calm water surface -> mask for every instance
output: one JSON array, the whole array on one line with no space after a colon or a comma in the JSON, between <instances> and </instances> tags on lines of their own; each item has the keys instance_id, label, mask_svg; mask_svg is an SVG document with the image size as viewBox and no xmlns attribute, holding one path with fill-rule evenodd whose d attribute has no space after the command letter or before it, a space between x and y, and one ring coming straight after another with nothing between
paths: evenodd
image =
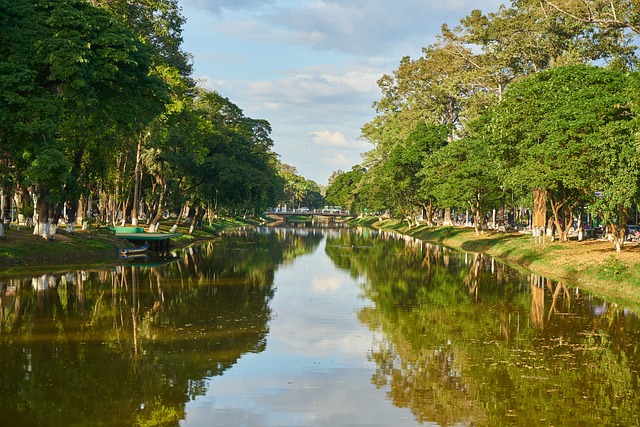
<instances>
[{"instance_id":1,"label":"calm water surface","mask_svg":"<svg viewBox=\"0 0 640 427\"><path fill-rule=\"evenodd\" d=\"M349 229L258 229L226 234L213 242L177 253L174 260L129 262L111 269L74 271L0 280L0 425L15 426L457 426L639 426L640 323L636 314L559 283L517 272L488 257L460 253L392 234Z\"/></svg>"}]
</instances>

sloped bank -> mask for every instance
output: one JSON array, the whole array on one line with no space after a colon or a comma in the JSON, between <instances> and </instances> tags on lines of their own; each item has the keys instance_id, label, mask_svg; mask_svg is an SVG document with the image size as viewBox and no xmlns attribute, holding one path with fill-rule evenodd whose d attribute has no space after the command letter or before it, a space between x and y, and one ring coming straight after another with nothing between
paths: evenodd
<instances>
[{"instance_id":1,"label":"sloped bank","mask_svg":"<svg viewBox=\"0 0 640 427\"><path fill-rule=\"evenodd\" d=\"M379 220L375 218L352 220L352 225L392 230L429 242L468 252L475 252L490 255L500 259L509 265L578 287L616 303L640 312L640 246L634 243L626 246L621 253L617 254L612 243L602 240L571 241L564 243L547 241L543 243L534 243L532 236L527 234L488 231L477 237L473 229L461 227L430 227L424 226L408 227L406 223L395 220Z\"/></svg>"},{"instance_id":2,"label":"sloped bank","mask_svg":"<svg viewBox=\"0 0 640 427\"><path fill-rule=\"evenodd\" d=\"M132 246L118 238L106 227L100 227L92 228L69 235L63 232L55 234L52 241L47 241L38 236L34 236L31 229L23 227L20 231L12 228L6 232L6 238L0 241L0 277L5 277L21 274L27 271L31 274L42 272L58 271L91 266L106 266L114 264L118 261L118 250L125 245ZM215 238L219 231L263 223L261 219L217 219L212 224L195 231L192 235L188 234L188 225L182 224L177 231L183 235L171 240L171 248L178 249Z\"/></svg>"}]
</instances>

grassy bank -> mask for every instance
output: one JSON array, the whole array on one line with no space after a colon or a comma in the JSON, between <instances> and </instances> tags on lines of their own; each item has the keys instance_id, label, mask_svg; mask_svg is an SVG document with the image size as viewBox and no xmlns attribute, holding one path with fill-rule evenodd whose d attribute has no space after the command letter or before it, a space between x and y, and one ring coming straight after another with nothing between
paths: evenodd
<instances>
[{"instance_id":1,"label":"grassy bank","mask_svg":"<svg viewBox=\"0 0 640 427\"><path fill-rule=\"evenodd\" d=\"M48 271L63 269L72 269L76 266L85 266L89 264L94 266L115 264L118 260L118 250L123 247L131 247L130 243L118 238L106 227L91 227L87 230L80 230L71 235L67 234L63 231L56 234L52 241L47 241L38 236L33 236L31 228L22 227L19 231L14 226L6 232L6 238L0 241L0 277L18 274L28 268L29 272ZM179 226L177 231L183 235L171 240L171 248L179 248L212 238L221 230L257 224L259 220L247 219L220 219L188 235L188 225ZM160 231L167 231L168 227Z\"/></svg>"},{"instance_id":2,"label":"grassy bank","mask_svg":"<svg viewBox=\"0 0 640 427\"><path fill-rule=\"evenodd\" d=\"M397 231L427 241L468 252L478 252L493 256L517 268L523 268L529 271L582 288L607 299L629 307L640 308L640 247L634 243L627 246L621 253L617 254L611 242L600 240L571 241L564 243L546 241L543 245L534 243L532 236L528 234L487 232L477 237L473 229L457 227L408 227L404 221L368 219L354 221L354 224Z\"/></svg>"}]
</instances>

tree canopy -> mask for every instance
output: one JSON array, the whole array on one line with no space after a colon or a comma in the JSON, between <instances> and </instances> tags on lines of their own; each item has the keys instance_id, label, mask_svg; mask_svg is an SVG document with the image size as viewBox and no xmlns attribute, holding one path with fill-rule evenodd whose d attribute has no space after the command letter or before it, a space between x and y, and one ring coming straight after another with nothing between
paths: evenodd
<instances>
[{"instance_id":1,"label":"tree canopy","mask_svg":"<svg viewBox=\"0 0 640 427\"><path fill-rule=\"evenodd\" d=\"M513 225L526 214L522 226L530 225L534 190L546 193L549 233L567 241L569 232L582 227L585 209L603 225L619 251L623 245L631 208L638 202L637 85L637 5L633 2L567 2L519 0L488 14L476 9L461 19L458 26L443 25L436 42L424 48L420 58L403 57L396 70L380 78L381 99L373 104L377 115L362 127L362 136L374 146L364 157L364 173L350 193L365 208L398 214L402 217L422 217L428 224L459 220L474 224L480 233L484 222L491 221L493 227ZM439 126L446 126L446 138L435 145L415 138ZM326 194L339 193L330 186ZM337 178L334 185L343 185Z\"/></svg>"},{"instance_id":2,"label":"tree canopy","mask_svg":"<svg viewBox=\"0 0 640 427\"><path fill-rule=\"evenodd\" d=\"M192 71L190 55L182 50L182 26L185 21L177 0L155 0L142 2L83 0L18 0L9 2L2 0L0 5L0 184L5 194L13 194L21 215L35 213L36 223L34 233L49 239L64 211L67 224L82 223L91 216L105 223L132 221L136 226L139 216L146 217L154 227L168 211L195 218L213 210L232 213L253 214L278 204L284 197L284 182L279 174L279 161L271 139L271 125L265 120L246 117L238 106L218 93L196 86L190 75Z\"/></svg>"}]
</instances>

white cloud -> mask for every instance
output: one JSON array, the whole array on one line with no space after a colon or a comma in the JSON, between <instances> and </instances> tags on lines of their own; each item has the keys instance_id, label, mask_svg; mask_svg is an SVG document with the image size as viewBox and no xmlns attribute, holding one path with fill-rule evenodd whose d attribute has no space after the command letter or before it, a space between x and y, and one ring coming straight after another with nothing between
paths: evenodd
<instances>
[{"instance_id":1,"label":"white cloud","mask_svg":"<svg viewBox=\"0 0 640 427\"><path fill-rule=\"evenodd\" d=\"M312 132L314 142L318 145L322 146L337 147L343 148L352 146L352 144L344 135L343 133L337 131L333 132L326 130L321 131Z\"/></svg>"},{"instance_id":2,"label":"white cloud","mask_svg":"<svg viewBox=\"0 0 640 427\"><path fill-rule=\"evenodd\" d=\"M339 131L322 130L320 131L312 132L314 143L320 146L345 149L354 149L361 150L367 147L367 145L361 141L348 139L343 133Z\"/></svg>"},{"instance_id":3,"label":"white cloud","mask_svg":"<svg viewBox=\"0 0 640 427\"><path fill-rule=\"evenodd\" d=\"M432 43L443 22L456 24L462 16L462 11L489 6L492 11L501 3L495 0L479 1L468 0L446 1L402 0L391 3L387 0L349 1L325 0L312 2L310 6L299 8L286 8L268 14L265 18L282 28L286 28L292 35L292 41L307 44L319 49L328 49L358 55L374 55L412 46L421 41L423 46Z\"/></svg>"},{"instance_id":4,"label":"white cloud","mask_svg":"<svg viewBox=\"0 0 640 427\"><path fill-rule=\"evenodd\" d=\"M185 48L194 54L195 77L201 79L206 87L219 92L241 108L247 116L268 120L273 128L274 149L284 162L294 165L302 176L322 184L335 169L349 170L353 165L361 163L360 153L371 149L370 145L358 139L361 127L374 117L373 102L380 99L381 93L376 83L382 74L394 72L403 56L419 57L422 48L432 44L443 22L455 25L474 8L488 12L497 10L501 0L396 0L359 0L179 0L187 17L185 32Z\"/></svg>"},{"instance_id":5,"label":"white cloud","mask_svg":"<svg viewBox=\"0 0 640 427\"><path fill-rule=\"evenodd\" d=\"M323 293L328 292L335 292L342 287L342 281L341 277L337 276L329 276L325 277L315 277L311 279L312 287L314 291Z\"/></svg>"},{"instance_id":6,"label":"white cloud","mask_svg":"<svg viewBox=\"0 0 640 427\"><path fill-rule=\"evenodd\" d=\"M181 3L195 6L201 9L217 15L226 10L259 10L264 7L272 4L276 2L276 0L182 0Z\"/></svg>"},{"instance_id":7,"label":"white cloud","mask_svg":"<svg viewBox=\"0 0 640 427\"><path fill-rule=\"evenodd\" d=\"M322 163L323 164L331 168L332 171L341 170L350 170L352 166L353 166L362 162L360 160L356 160L346 156L344 153L333 153L333 156L326 156L321 159Z\"/></svg>"},{"instance_id":8,"label":"white cloud","mask_svg":"<svg viewBox=\"0 0 640 427\"><path fill-rule=\"evenodd\" d=\"M219 23L218 30L235 36L262 42L267 39L310 46L319 49L358 55L379 55L385 52L411 49L417 43L426 46L434 41L433 36L438 33L442 23L457 24L464 14L474 8L489 11L496 10L503 1L495 0L464 0L450 1L398 0L391 3L387 0L350 1L340 0L317 0L301 3L297 2L248 0L241 1L231 0L182 0L183 4L192 5L220 17L224 11L232 12L244 11L237 19Z\"/></svg>"},{"instance_id":9,"label":"white cloud","mask_svg":"<svg viewBox=\"0 0 640 427\"><path fill-rule=\"evenodd\" d=\"M255 100L276 98L286 100L288 104L298 106L308 104L344 103L345 97L352 100L364 97L368 98L378 91L376 82L379 77L377 74L354 71L348 71L341 73L336 70L329 70L327 66L317 66L312 69L308 68L293 70L279 79L247 82L237 82L243 85L246 91L245 95ZM365 105L368 110L370 105Z\"/></svg>"}]
</instances>

